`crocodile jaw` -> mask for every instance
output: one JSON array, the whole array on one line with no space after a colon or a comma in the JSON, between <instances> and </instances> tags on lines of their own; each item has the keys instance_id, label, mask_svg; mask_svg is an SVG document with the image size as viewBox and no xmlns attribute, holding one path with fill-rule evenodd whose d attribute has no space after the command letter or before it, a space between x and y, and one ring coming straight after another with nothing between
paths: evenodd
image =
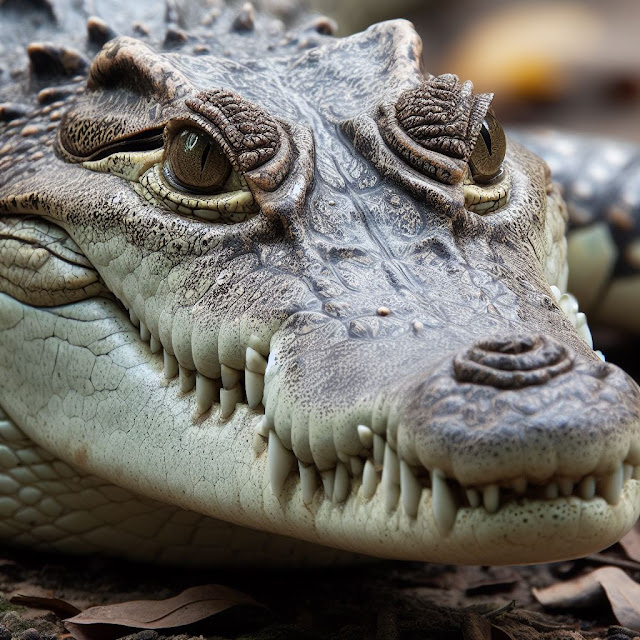
<instances>
[{"instance_id":1,"label":"crocodile jaw","mask_svg":"<svg viewBox=\"0 0 640 640\"><path fill-rule=\"evenodd\" d=\"M21 427L44 446L73 463L80 470L96 474L140 494L234 523L356 552L381 557L442 562L508 564L555 560L582 555L615 542L637 520L640 501L640 481L627 480L615 506L599 497L586 501L573 497L552 500L511 502L492 515L482 508L460 507L453 528L444 534L434 518L431 490L422 489L416 517L410 517L401 506L389 511L383 484L368 499L360 479L354 479L346 499L338 504L326 498L321 488L306 502L298 472L288 474L279 493L273 490L268 447L257 433L263 416L241 404L228 421L221 420L219 404L206 417L199 417L194 394L182 394L178 380L165 381L161 358L150 356L149 350L118 306L108 300L91 300L49 310L32 308L3 295L0 340L3 353L17 355L2 362L0 381L9 392L9 415L21 416ZM101 370L102 388L82 388L93 371ZM73 380L64 368L72 361L79 377ZM19 366L37 357L45 366ZM11 346L24 343L23 356Z\"/></svg>"}]
</instances>

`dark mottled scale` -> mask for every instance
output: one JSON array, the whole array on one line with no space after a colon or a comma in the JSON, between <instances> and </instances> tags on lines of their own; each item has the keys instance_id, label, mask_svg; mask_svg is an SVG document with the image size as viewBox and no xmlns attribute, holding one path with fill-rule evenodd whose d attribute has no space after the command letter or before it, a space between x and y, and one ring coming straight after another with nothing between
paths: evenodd
<instances>
[{"instance_id":1,"label":"dark mottled scale","mask_svg":"<svg viewBox=\"0 0 640 640\"><path fill-rule=\"evenodd\" d=\"M594 260L603 259L602 254L607 254L607 281L602 283L596 299L589 310L595 311L605 319L609 317L609 311L599 309L600 305L609 303L612 287L625 288L629 306L627 310L636 316L623 324L628 328L632 328L629 323L640 326L640 295L640 146L598 138L547 130L525 132L511 132L512 136L545 159L550 166L555 181L561 184L570 215L570 247L577 237L591 238L593 243L590 249ZM583 286L574 264L574 272L570 276L570 288L579 289ZM599 236L601 255L595 256L596 240ZM632 286L636 280L639 286Z\"/></svg>"}]
</instances>

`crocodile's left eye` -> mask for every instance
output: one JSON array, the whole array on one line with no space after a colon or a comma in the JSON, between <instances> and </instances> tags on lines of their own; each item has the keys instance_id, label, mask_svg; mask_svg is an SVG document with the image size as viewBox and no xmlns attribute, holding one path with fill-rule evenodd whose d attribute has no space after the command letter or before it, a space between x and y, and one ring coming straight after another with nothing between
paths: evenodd
<instances>
[{"instance_id":1,"label":"crocodile's left eye","mask_svg":"<svg viewBox=\"0 0 640 640\"><path fill-rule=\"evenodd\" d=\"M499 175L501 171L506 152L506 138L502 127L491 111L488 111L486 115L469 161L472 177L476 183L488 183Z\"/></svg>"},{"instance_id":2,"label":"crocodile's left eye","mask_svg":"<svg viewBox=\"0 0 640 640\"><path fill-rule=\"evenodd\" d=\"M181 189L197 193L213 194L222 191L232 170L231 164L220 146L206 133L193 128L185 128L170 141L164 164L164 173L169 182Z\"/></svg>"}]
</instances>

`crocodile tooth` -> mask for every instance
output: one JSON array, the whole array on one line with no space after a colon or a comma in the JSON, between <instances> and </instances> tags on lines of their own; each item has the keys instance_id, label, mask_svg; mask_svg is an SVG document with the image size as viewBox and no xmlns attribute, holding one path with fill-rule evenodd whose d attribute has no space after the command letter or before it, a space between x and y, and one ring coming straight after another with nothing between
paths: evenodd
<instances>
[{"instance_id":1,"label":"crocodile tooth","mask_svg":"<svg viewBox=\"0 0 640 640\"><path fill-rule=\"evenodd\" d=\"M421 486L414 474L410 466L404 460L400 460L400 471L401 497L404 509L408 516L412 518L416 518L422 490Z\"/></svg>"},{"instance_id":2,"label":"crocodile tooth","mask_svg":"<svg viewBox=\"0 0 640 640\"><path fill-rule=\"evenodd\" d=\"M515 479L512 483L512 487L515 493L520 494L520 495L525 493L527 489L528 483L527 479L524 477L520 477Z\"/></svg>"},{"instance_id":3,"label":"crocodile tooth","mask_svg":"<svg viewBox=\"0 0 640 640\"><path fill-rule=\"evenodd\" d=\"M162 348L162 346L159 340L152 335L151 334L150 341L150 349L153 354L158 353Z\"/></svg>"},{"instance_id":4,"label":"crocodile tooth","mask_svg":"<svg viewBox=\"0 0 640 640\"><path fill-rule=\"evenodd\" d=\"M468 502L472 508L477 508L482 504L482 500L480 494L478 490L473 488L469 488L465 490Z\"/></svg>"},{"instance_id":5,"label":"crocodile tooth","mask_svg":"<svg viewBox=\"0 0 640 640\"><path fill-rule=\"evenodd\" d=\"M141 327L140 326L140 320L139 318L133 309L132 307L130 310L129 308L129 315L131 323L137 328Z\"/></svg>"},{"instance_id":6,"label":"crocodile tooth","mask_svg":"<svg viewBox=\"0 0 640 640\"><path fill-rule=\"evenodd\" d=\"M573 492L574 484L572 480L568 478L561 478L557 480L560 494L565 497L571 496Z\"/></svg>"},{"instance_id":7,"label":"crocodile tooth","mask_svg":"<svg viewBox=\"0 0 640 640\"><path fill-rule=\"evenodd\" d=\"M347 468L343 462L337 462L334 483L334 488L332 498L335 503L340 503L345 501L350 491L350 477Z\"/></svg>"},{"instance_id":8,"label":"crocodile tooth","mask_svg":"<svg viewBox=\"0 0 640 640\"><path fill-rule=\"evenodd\" d=\"M139 326L140 336L141 340L145 342L149 342L151 335L145 323L141 321L140 322Z\"/></svg>"},{"instance_id":9,"label":"crocodile tooth","mask_svg":"<svg viewBox=\"0 0 640 640\"><path fill-rule=\"evenodd\" d=\"M591 476L587 476L581 480L577 488L578 494L583 500L590 500L594 498L596 493L596 486L595 477Z\"/></svg>"},{"instance_id":10,"label":"crocodile tooth","mask_svg":"<svg viewBox=\"0 0 640 640\"><path fill-rule=\"evenodd\" d=\"M257 423L255 429L256 433L264 438L268 438L270 430L266 416L263 415Z\"/></svg>"},{"instance_id":11,"label":"crocodile tooth","mask_svg":"<svg viewBox=\"0 0 640 640\"><path fill-rule=\"evenodd\" d=\"M385 446L385 442L383 438L377 434L373 434L373 456L375 464L379 465L383 463L384 459Z\"/></svg>"},{"instance_id":12,"label":"crocodile tooth","mask_svg":"<svg viewBox=\"0 0 640 640\"><path fill-rule=\"evenodd\" d=\"M302 499L305 504L309 504L312 502L317 486L317 475L315 465L306 465L300 461L298 461L302 492Z\"/></svg>"},{"instance_id":13,"label":"crocodile tooth","mask_svg":"<svg viewBox=\"0 0 640 640\"><path fill-rule=\"evenodd\" d=\"M358 425L357 429L358 435L362 444L363 448L370 449L373 445L373 434L372 429L365 425Z\"/></svg>"},{"instance_id":14,"label":"crocodile tooth","mask_svg":"<svg viewBox=\"0 0 640 640\"><path fill-rule=\"evenodd\" d=\"M628 453L627 458L630 464L636 465L640 464L640 441L632 441L630 444Z\"/></svg>"},{"instance_id":15,"label":"crocodile tooth","mask_svg":"<svg viewBox=\"0 0 640 640\"><path fill-rule=\"evenodd\" d=\"M342 451L337 451L336 454L339 460L343 463L348 466L350 463L350 456Z\"/></svg>"},{"instance_id":16,"label":"crocodile tooth","mask_svg":"<svg viewBox=\"0 0 640 640\"><path fill-rule=\"evenodd\" d=\"M557 482L551 482L544 487L544 492L545 498L550 500L558 498L559 494L559 488Z\"/></svg>"},{"instance_id":17,"label":"crocodile tooth","mask_svg":"<svg viewBox=\"0 0 640 640\"><path fill-rule=\"evenodd\" d=\"M558 287L554 285L553 284L550 288L556 303L558 303L559 302L562 295L562 293Z\"/></svg>"},{"instance_id":18,"label":"crocodile tooth","mask_svg":"<svg viewBox=\"0 0 640 640\"><path fill-rule=\"evenodd\" d=\"M633 471L633 479L636 480L640 480L640 466L634 466Z\"/></svg>"},{"instance_id":19,"label":"crocodile tooth","mask_svg":"<svg viewBox=\"0 0 640 640\"><path fill-rule=\"evenodd\" d=\"M362 487L364 498L371 498L374 494L378 485L379 479L378 474L372 461L370 460L366 460L363 471L363 476Z\"/></svg>"},{"instance_id":20,"label":"crocodile tooth","mask_svg":"<svg viewBox=\"0 0 640 640\"><path fill-rule=\"evenodd\" d=\"M181 367L179 367L179 375L180 387L181 391L185 393L191 391L194 387L196 383L196 376L194 371Z\"/></svg>"},{"instance_id":21,"label":"crocodile tooth","mask_svg":"<svg viewBox=\"0 0 640 640\"><path fill-rule=\"evenodd\" d=\"M457 503L456 498L446 480L444 473L438 469L434 469L431 475L432 485L432 506L433 516L437 527L440 532L445 535L449 532L454 525L457 513Z\"/></svg>"},{"instance_id":22,"label":"crocodile tooth","mask_svg":"<svg viewBox=\"0 0 640 640\"><path fill-rule=\"evenodd\" d=\"M242 390L240 386L237 386L231 389L224 388L220 389L220 398L221 418L224 420L231 416L234 411L237 404L242 402Z\"/></svg>"},{"instance_id":23,"label":"crocodile tooth","mask_svg":"<svg viewBox=\"0 0 640 640\"><path fill-rule=\"evenodd\" d=\"M246 369L258 374L264 375L266 371L267 361L260 353L251 347L247 347L245 359L246 364L245 365Z\"/></svg>"},{"instance_id":24,"label":"crocodile tooth","mask_svg":"<svg viewBox=\"0 0 640 640\"><path fill-rule=\"evenodd\" d=\"M166 379L171 379L175 378L178 374L179 369L178 366L178 362L174 355L170 354L165 350L163 350L163 369L164 375Z\"/></svg>"},{"instance_id":25,"label":"crocodile tooth","mask_svg":"<svg viewBox=\"0 0 640 640\"><path fill-rule=\"evenodd\" d=\"M231 389L237 386L240 380L241 376L241 371L234 369L223 364L221 364L221 371L222 383L225 389Z\"/></svg>"},{"instance_id":26,"label":"crocodile tooth","mask_svg":"<svg viewBox=\"0 0 640 640\"><path fill-rule=\"evenodd\" d=\"M623 484L623 477L624 473L622 464L619 464L615 470L603 478L601 482L601 495L609 504L616 505L620 500Z\"/></svg>"},{"instance_id":27,"label":"crocodile tooth","mask_svg":"<svg viewBox=\"0 0 640 640\"><path fill-rule=\"evenodd\" d=\"M398 457L395 451L388 445L385 446L384 453L382 476L382 484L384 491L386 509L392 511L397 505L400 495L400 475Z\"/></svg>"},{"instance_id":28,"label":"crocodile tooth","mask_svg":"<svg viewBox=\"0 0 640 640\"><path fill-rule=\"evenodd\" d=\"M279 496L283 489L286 480L290 472L295 461L295 457L292 451L290 451L282 444L275 431L269 431L269 442L267 458L271 487L274 495Z\"/></svg>"},{"instance_id":29,"label":"crocodile tooth","mask_svg":"<svg viewBox=\"0 0 640 640\"><path fill-rule=\"evenodd\" d=\"M197 372L196 381L196 401L198 413L203 414L207 412L211 407L214 401L218 398L219 389L218 382Z\"/></svg>"},{"instance_id":30,"label":"crocodile tooth","mask_svg":"<svg viewBox=\"0 0 640 640\"><path fill-rule=\"evenodd\" d=\"M491 484L484 487L483 492L483 502L485 510L489 513L495 513L498 509L500 505L500 490L498 485L494 484Z\"/></svg>"},{"instance_id":31,"label":"crocodile tooth","mask_svg":"<svg viewBox=\"0 0 640 640\"><path fill-rule=\"evenodd\" d=\"M264 388L264 376L248 369L245 372L245 390L249 406L252 410L256 408L262 403Z\"/></svg>"},{"instance_id":32,"label":"crocodile tooth","mask_svg":"<svg viewBox=\"0 0 640 640\"><path fill-rule=\"evenodd\" d=\"M633 465L629 464L624 464L623 470L624 470L623 476L624 482L626 482L632 478L634 470Z\"/></svg>"},{"instance_id":33,"label":"crocodile tooth","mask_svg":"<svg viewBox=\"0 0 640 640\"><path fill-rule=\"evenodd\" d=\"M335 478L335 469L330 469L320 473L323 485L325 496L329 501L333 497Z\"/></svg>"},{"instance_id":34,"label":"crocodile tooth","mask_svg":"<svg viewBox=\"0 0 640 640\"><path fill-rule=\"evenodd\" d=\"M358 477L362 475L363 471L364 463L362 459L358 456L352 456L349 461L349 465L351 472L354 477Z\"/></svg>"},{"instance_id":35,"label":"crocodile tooth","mask_svg":"<svg viewBox=\"0 0 640 640\"><path fill-rule=\"evenodd\" d=\"M582 312L578 312L576 318L576 330L578 334L587 344L592 350L593 347L593 341L591 332L589 327L587 321L586 315Z\"/></svg>"}]
</instances>

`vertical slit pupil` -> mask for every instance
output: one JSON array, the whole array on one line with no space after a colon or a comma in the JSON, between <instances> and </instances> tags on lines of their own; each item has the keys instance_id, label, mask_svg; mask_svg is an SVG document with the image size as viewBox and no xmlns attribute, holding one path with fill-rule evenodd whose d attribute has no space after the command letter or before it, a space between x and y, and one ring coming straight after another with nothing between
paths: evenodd
<instances>
[{"instance_id":1,"label":"vertical slit pupil","mask_svg":"<svg viewBox=\"0 0 640 640\"><path fill-rule=\"evenodd\" d=\"M207 144L203 152L201 159L201 172L204 171L207 159L211 149L211 143L207 143Z\"/></svg>"},{"instance_id":2,"label":"vertical slit pupil","mask_svg":"<svg viewBox=\"0 0 640 640\"><path fill-rule=\"evenodd\" d=\"M486 120L484 120L481 129L481 134L486 146L490 156L492 155L492 146L491 137L488 125Z\"/></svg>"}]
</instances>

